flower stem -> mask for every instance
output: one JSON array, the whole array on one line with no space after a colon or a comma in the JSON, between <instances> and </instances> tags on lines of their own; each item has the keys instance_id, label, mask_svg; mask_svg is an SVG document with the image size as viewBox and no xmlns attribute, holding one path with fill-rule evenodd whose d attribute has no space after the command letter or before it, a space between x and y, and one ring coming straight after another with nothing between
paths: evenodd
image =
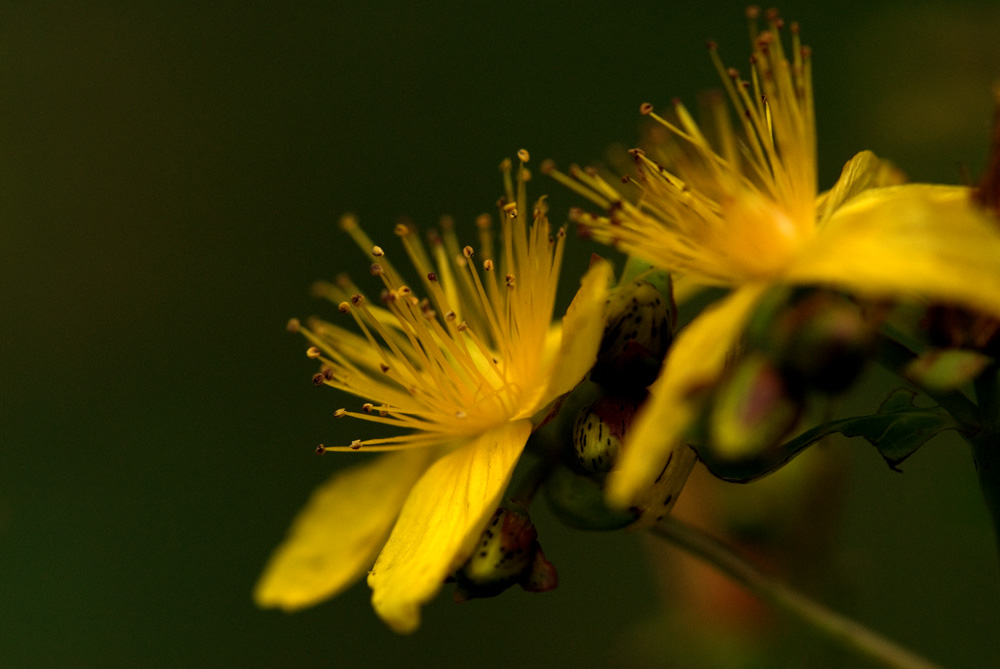
<instances>
[{"instance_id":1,"label":"flower stem","mask_svg":"<svg viewBox=\"0 0 1000 669\"><path fill-rule=\"evenodd\" d=\"M835 612L786 585L764 574L727 546L702 531L687 525L671 517L667 517L660 524L649 528L651 532L711 564L766 602L802 620L832 640L865 656L885 667L900 669L939 669L937 665L920 657L849 618Z\"/></svg>"},{"instance_id":2,"label":"flower stem","mask_svg":"<svg viewBox=\"0 0 1000 669\"><path fill-rule=\"evenodd\" d=\"M995 537L1000 544L1000 382L996 364L982 373L975 381L975 389L982 417L982 431L965 439L970 444L982 493L993 522Z\"/></svg>"}]
</instances>

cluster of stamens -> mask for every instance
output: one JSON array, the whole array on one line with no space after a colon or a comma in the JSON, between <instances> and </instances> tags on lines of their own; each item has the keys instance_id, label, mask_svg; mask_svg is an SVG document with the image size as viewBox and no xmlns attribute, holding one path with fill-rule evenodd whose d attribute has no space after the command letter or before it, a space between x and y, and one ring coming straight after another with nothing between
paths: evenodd
<instances>
[{"instance_id":1,"label":"cluster of stamens","mask_svg":"<svg viewBox=\"0 0 1000 669\"><path fill-rule=\"evenodd\" d=\"M531 226L517 215L527 208L525 183L531 176L524 164L529 154L518 152L521 163L513 179L509 160L501 164L507 195L498 202L502 233L494 244L492 219L486 214L475 219L483 256L482 275L473 259L477 252L471 245L459 246L451 218L441 218L440 231L430 231L426 247L410 223L398 223L394 229L420 279L425 297L421 298L403 280L383 247L373 243L349 214L342 219L341 226L371 258L370 273L384 284L376 306L346 277L315 285L314 292L336 303L341 314L351 314L357 331L314 319L307 328L297 321L288 328L300 332L312 343L306 355L321 362L320 372L312 377L315 385L327 385L369 399L358 413L341 407L335 414L403 428L407 433L391 437L355 440L348 447L322 447L317 450L389 450L432 445L446 438L476 433L521 411L518 401L538 365L550 321L565 234L563 230L551 236L543 200L537 207Z\"/></svg>"},{"instance_id":2,"label":"cluster of stamens","mask_svg":"<svg viewBox=\"0 0 1000 669\"><path fill-rule=\"evenodd\" d=\"M628 197L593 170L573 165L563 174L548 160L541 169L606 210L600 216L574 209L570 218L589 235L676 271L698 276L702 282L728 285L745 276L769 273L782 263L784 252L813 231L815 224L816 173L814 116L809 48L800 44L798 23L790 24L792 38L791 59L786 58L781 36L785 23L774 9L766 13L769 29L757 31L758 8L748 10L753 48L749 79L723 64L714 41L708 44L710 55L741 128L740 134L733 129L730 112L720 94L706 100L717 142L711 143L685 106L675 98L670 117L656 113L651 103L642 104L639 112L655 121L659 130L650 147L630 150L637 174L620 179L635 188L636 198ZM761 260L747 244L771 249Z\"/></svg>"}]
</instances>

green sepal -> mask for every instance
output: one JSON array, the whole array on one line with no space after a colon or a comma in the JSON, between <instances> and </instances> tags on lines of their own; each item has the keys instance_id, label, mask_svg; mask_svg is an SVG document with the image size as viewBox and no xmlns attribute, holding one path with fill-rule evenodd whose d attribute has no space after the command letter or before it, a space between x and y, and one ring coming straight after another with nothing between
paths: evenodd
<instances>
[{"instance_id":1,"label":"green sepal","mask_svg":"<svg viewBox=\"0 0 1000 669\"><path fill-rule=\"evenodd\" d=\"M564 523L573 529L604 531L617 530L628 526L638 518L639 514L630 510L617 510L608 507L604 500L604 492L600 483L588 477L577 474L565 466L557 466L546 481L545 488L545 495L554 514Z\"/></svg>"}]
</instances>

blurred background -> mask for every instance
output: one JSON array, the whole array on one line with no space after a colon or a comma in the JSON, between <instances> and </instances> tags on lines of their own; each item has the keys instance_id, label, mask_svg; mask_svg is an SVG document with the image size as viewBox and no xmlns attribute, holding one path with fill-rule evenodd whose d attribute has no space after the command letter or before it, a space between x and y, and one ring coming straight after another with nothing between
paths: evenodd
<instances>
[{"instance_id":1,"label":"blurred background","mask_svg":"<svg viewBox=\"0 0 1000 669\"><path fill-rule=\"evenodd\" d=\"M718 85L704 39L718 39L724 60L740 67L748 54L743 2L437 3L434 8L365 2L63 3L34 0L0 5L0 450L0 667L400 665L549 666L745 666L740 652L719 660L672 652L686 600L662 595L672 576L639 535L574 533L540 508L536 518L545 552L560 570L561 587L543 596L512 591L497 599L454 605L448 588L427 608L422 629L412 637L395 637L374 617L363 583L333 601L295 615L257 610L249 597L257 575L312 489L349 458L314 456L315 444L342 442L361 427L331 420L346 398L312 387L303 341L285 332L287 318L333 311L309 295L312 281L368 266L335 225L341 212L355 211L373 237L385 240L401 214L428 228L449 213L467 228L502 192L496 165L522 147L563 164L600 162L610 144L637 142L640 103L666 104L674 95L693 105L699 91ZM843 466L842 500L831 522L830 581L815 592L859 620L949 667L1000 666L1000 565L967 450L958 440L941 436L893 473L863 441L841 441L829 447ZM865 148L892 159L915 180L955 182L983 167L993 106L991 85L1000 78L1000 7L990 0L878 2L785 2L783 16L802 21L804 40L813 47L822 186L830 185L846 159ZM801 629L798 642L833 666L859 666ZM548 192L556 222L576 200L539 175L532 193ZM573 241L564 273L570 290L588 255ZM806 666L780 655L753 659L755 666ZM892 385L872 376L872 398Z\"/></svg>"}]
</instances>

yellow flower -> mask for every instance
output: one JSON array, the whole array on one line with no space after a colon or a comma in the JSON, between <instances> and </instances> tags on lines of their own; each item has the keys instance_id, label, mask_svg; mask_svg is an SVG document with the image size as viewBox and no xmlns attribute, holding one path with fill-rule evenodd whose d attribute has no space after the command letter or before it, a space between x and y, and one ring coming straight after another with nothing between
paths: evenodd
<instances>
[{"instance_id":1,"label":"yellow flower","mask_svg":"<svg viewBox=\"0 0 1000 669\"><path fill-rule=\"evenodd\" d=\"M742 126L742 138L731 128L730 113L720 99L710 107L718 149L710 143L682 104L674 103L676 123L654 113L650 104L641 108L672 136L661 163L633 149L640 174L633 181L641 190L637 203L630 203L595 173L573 169L568 177L548 166L544 170L607 209L607 216L578 215L577 220L592 230L596 238L671 271L693 283L731 288L733 292L698 316L675 340L608 485L608 497L616 505L628 505L648 489L672 453L687 452L682 435L701 407L695 391L716 382L762 294L775 284L818 284L877 298L921 297L1000 315L1000 238L996 223L973 205L967 188L930 185L892 185L891 169L867 151L849 161L832 190L817 194L814 117L809 49L800 45L798 25L791 24L792 58L787 58L782 44L783 22L774 12L768 12L769 28L759 33L752 27L753 54L749 81L723 65L712 44L709 50Z\"/></svg>"},{"instance_id":2,"label":"yellow flower","mask_svg":"<svg viewBox=\"0 0 1000 669\"><path fill-rule=\"evenodd\" d=\"M508 160L504 163L508 203L502 209L502 232L495 252L488 217L479 218L482 265L472 247L461 248L449 224L427 249L408 224L395 228L428 296L419 300L379 247L374 245L350 216L341 222L358 244L376 256L370 270L384 281L383 306L372 305L351 286L320 288L354 318L362 335L332 324L316 323L310 330L293 323L313 344L308 353L323 364L314 381L367 399L360 412L338 409L336 414L401 428L402 435L356 440L349 446L322 449L326 451L393 451L335 475L315 493L272 558L254 591L257 604L295 610L335 595L368 571L374 610L397 632L411 632L419 626L421 605L434 597L449 573L464 562L499 503L520 454L534 426L532 419L580 381L595 361L603 325L601 317L610 271L606 263L593 265L559 327L551 324L565 236L563 229L552 235L543 202L536 207L532 225L524 220L527 152L522 152L515 193Z\"/></svg>"}]
</instances>

